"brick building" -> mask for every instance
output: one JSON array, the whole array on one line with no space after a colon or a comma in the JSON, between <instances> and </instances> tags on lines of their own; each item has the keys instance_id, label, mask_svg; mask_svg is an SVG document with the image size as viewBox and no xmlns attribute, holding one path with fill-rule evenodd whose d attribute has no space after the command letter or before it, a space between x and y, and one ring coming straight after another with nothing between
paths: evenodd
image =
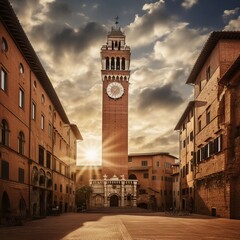
<instances>
[{"instance_id":1,"label":"brick building","mask_svg":"<svg viewBox=\"0 0 240 240\"><path fill-rule=\"evenodd\" d=\"M175 128L175 130L179 130L179 142L180 140L179 148L180 170L180 177L179 181L180 185L180 205L182 210L192 211L194 202L193 203L194 187L194 173L193 168L194 152L194 132L195 134L194 125L194 101L190 101Z\"/></svg>"},{"instance_id":2,"label":"brick building","mask_svg":"<svg viewBox=\"0 0 240 240\"><path fill-rule=\"evenodd\" d=\"M8 213L24 216L27 214L34 216L44 216L49 213L52 206L58 205L63 212L69 211L75 209L75 169L77 140L82 139L79 130L75 124L71 124L51 83L36 54L21 26L10 4L7 0L0 1L0 40L1 44L0 57L1 84L0 87L0 119L1 123L0 142L0 214L3 216Z\"/></svg>"},{"instance_id":3,"label":"brick building","mask_svg":"<svg viewBox=\"0 0 240 240\"><path fill-rule=\"evenodd\" d=\"M230 218L240 218L240 212L239 197L240 199L239 184L240 184L238 131L240 118L238 105L239 89L239 85L238 81L239 71L240 37L240 32L236 31L230 32L214 32L210 35L191 72L187 80L187 84L192 84L194 87L194 134L193 142L194 156L194 208L197 213L210 214ZM181 163L184 167L185 158L182 156ZM183 173L182 178L186 178Z\"/></svg>"},{"instance_id":4,"label":"brick building","mask_svg":"<svg viewBox=\"0 0 240 240\"><path fill-rule=\"evenodd\" d=\"M157 153L130 154L128 160L128 169L129 179L138 179L138 190L137 205L141 207L151 208L155 210L162 210L171 209L173 202L172 193L172 176L173 170L172 165L175 164L176 157L164 152Z\"/></svg>"}]
</instances>

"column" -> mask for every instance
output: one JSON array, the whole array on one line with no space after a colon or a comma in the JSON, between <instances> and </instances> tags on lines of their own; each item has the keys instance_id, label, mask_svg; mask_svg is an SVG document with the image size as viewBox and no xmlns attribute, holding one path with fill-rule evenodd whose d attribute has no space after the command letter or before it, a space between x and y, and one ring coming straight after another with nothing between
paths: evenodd
<instances>
[{"instance_id":1,"label":"column","mask_svg":"<svg viewBox=\"0 0 240 240\"><path fill-rule=\"evenodd\" d=\"M104 182L103 180L104 186L104 207L107 207L108 206L107 201L107 175L106 174L102 177L104 177Z\"/></svg>"},{"instance_id":2,"label":"column","mask_svg":"<svg viewBox=\"0 0 240 240\"><path fill-rule=\"evenodd\" d=\"M124 207L125 205L124 196L125 198L125 181L123 178L121 181L121 207Z\"/></svg>"},{"instance_id":3,"label":"column","mask_svg":"<svg viewBox=\"0 0 240 240\"><path fill-rule=\"evenodd\" d=\"M137 195L136 197L137 193L137 181L134 181L133 184L134 185L133 188L134 186L133 193L133 206L136 207L137 206L136 199Z\"/></svg>"}]
</instances>

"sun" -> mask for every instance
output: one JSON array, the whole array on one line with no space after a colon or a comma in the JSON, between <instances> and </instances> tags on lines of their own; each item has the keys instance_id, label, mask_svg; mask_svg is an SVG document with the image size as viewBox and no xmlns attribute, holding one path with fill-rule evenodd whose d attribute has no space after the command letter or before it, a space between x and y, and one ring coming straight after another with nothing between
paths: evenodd
<instances>
[{"instance_id":1,"label":"sun","mask_svg":"<svg viewBox=\"0 0 240 240\"><path fill-rule=\"evenodd\" d=\"M98 158L98 154L96 149L87 149L85 152L85 158L91 160L96 160Z\"/></svg>"}]
</instances>

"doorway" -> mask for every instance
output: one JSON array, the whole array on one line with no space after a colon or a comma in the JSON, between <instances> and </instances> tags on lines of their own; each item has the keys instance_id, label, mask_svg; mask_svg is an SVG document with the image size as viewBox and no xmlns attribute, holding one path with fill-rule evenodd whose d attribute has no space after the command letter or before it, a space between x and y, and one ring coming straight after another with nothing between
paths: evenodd
<instances>
[{"instance_id":1,"label":"doorway","mask_svg":"<svg viewBox=\"0 0 240 240\"><path fill-rule=\"evenodd\" d=\"M10 201L8 195L6 191L4 191L2 198L2 215L4 215L9 214L11 210Z\"/></svg>"},{"instance_id":2,"label":"doorway","mask_svg":"<svg viewBox=\"0 0 240 240\"><path fill-rule=\"evenodd\" d=\"M118 207L119 205L119 201L117 200L119 200L117 195L112 195L110 198L110 207Z\"/></svg>"}]
</instances>

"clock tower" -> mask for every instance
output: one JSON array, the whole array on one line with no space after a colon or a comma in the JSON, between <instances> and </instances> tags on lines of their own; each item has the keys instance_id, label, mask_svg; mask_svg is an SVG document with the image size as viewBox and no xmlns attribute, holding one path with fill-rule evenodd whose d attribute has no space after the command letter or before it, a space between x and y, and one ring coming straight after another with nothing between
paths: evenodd
<instances>
[{"instance_id":1,"label":"clock tower","mask_svg":"<svg viewBox=\"0 0 240 240\"><path fill-rule=\"evenodd\" d=\"M126 45L124 33L117 26L117 21L116 23L116 27L112 28L107 37L107 43L101 47L101 56L102 68L101 72L103 92L102 93L102 174L111 177L115 176L119 177L123 175L127 178L128 176L128 95L130 72L129 68L130 66L130 48Z\"/></svg>"}]
</instances>

